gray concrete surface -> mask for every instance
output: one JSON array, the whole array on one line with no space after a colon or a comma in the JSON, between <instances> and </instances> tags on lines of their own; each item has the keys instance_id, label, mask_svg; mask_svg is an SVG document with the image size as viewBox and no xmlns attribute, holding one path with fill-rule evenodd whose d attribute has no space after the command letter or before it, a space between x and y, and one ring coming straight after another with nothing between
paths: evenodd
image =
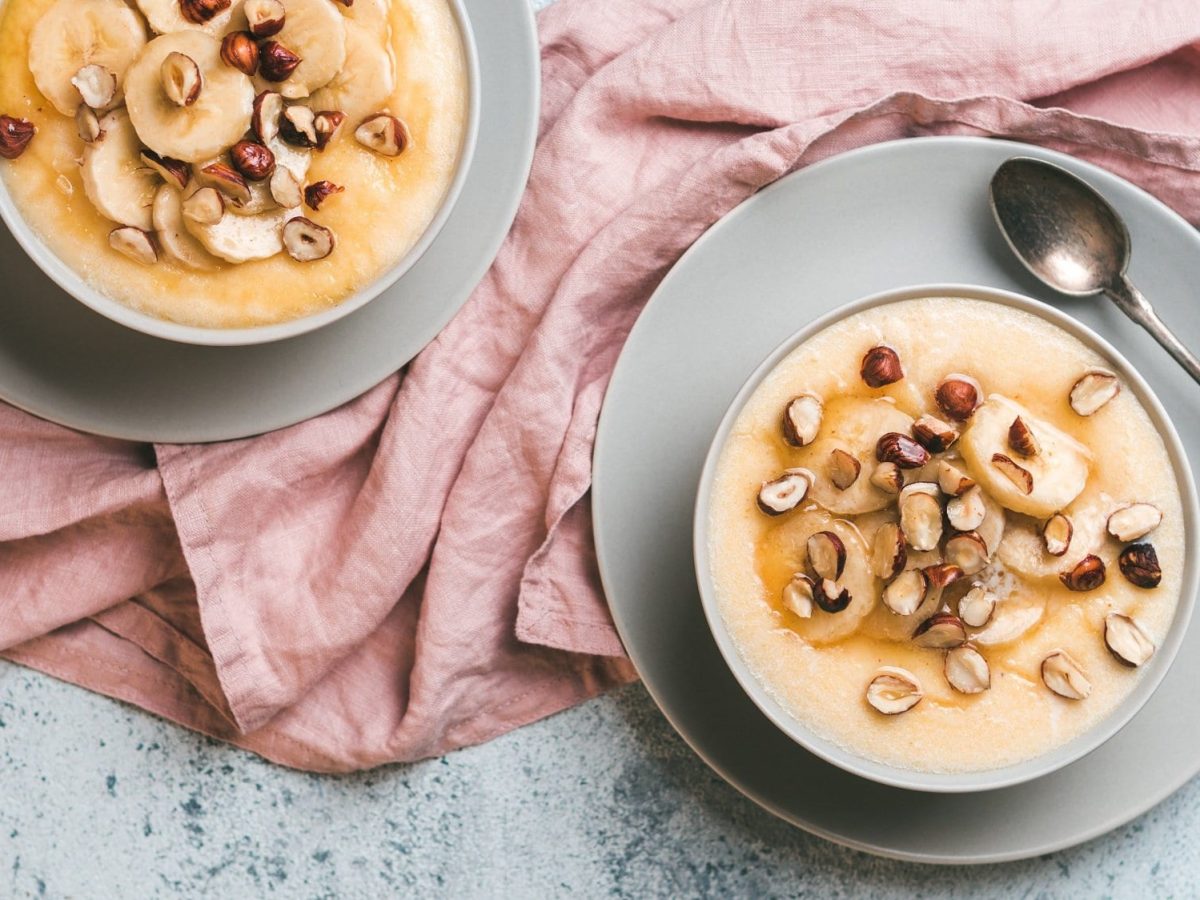
<instances>
[{"instance_id":1,"label":"gray concrete surface","mask_svg":"<svg viewBox=\"0 0 1200 900\"><path fill-rule=\"evenodd\" d=\"M184 731L138 711L0 661L0 898L110 898L205 897L370 898L394 896L469 898L627 897L866 898L886 897L1159 898L1200 896L1200 786L1197 782L1131 825L1079 848L1023 863L964 869L927 867L881 860L813 838L771 817L722 782L677 737L640 686L631 687L491 743L429 762L349 777L318 777L281 770L245 753Z\"/></svg>"},{"instance_id":2,"label":"gray concrete surface","mask_svg":"<svg viewBox=\"0 0 1200 900\"><path fill-rule=\"evenodd\" d=\"M1026 862L978 868L941 868L891 862L835 846L777 821L723 783L678 738L639 685L628 688L487 744L424 763L346 777L319 777L284 770L125 706L0 662L0 898L356 898L747 897L873 898L877 897L1188 898L1200 895L1200 784L1194 783L1140 820L1083 847Z\"/></svg>"}]
</instances>

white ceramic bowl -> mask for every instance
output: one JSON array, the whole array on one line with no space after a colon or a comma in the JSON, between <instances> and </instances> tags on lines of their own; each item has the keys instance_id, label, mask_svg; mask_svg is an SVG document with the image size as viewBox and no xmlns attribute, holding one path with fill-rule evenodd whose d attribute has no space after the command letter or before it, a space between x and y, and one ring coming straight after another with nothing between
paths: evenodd
<instances>
[{"instance_id":1,"label":"white ceramic bowl","mask_svg":"<svg viewBox=\"0 0 1200 900\"><path fill-rule=\"evenodd\" d=\"M480 76L477 49L469 18L461 0L448 0L459 28L467 71L467 115L457 169L440 206L420 239L396 264L333 308L286 322L255 327L221 329L190 326L156 318L125 305L92 287L46 246L25 222L2 179L0 183L0 216L26 253L62 289L99 314L137 331L167 340L191 344L218 346L235 346L268 343L298 336L316 330L339 320L361 308L393 285L416 263L433 242L451 214L468 176L476 144L480 114Z\"/></svg>"},{"instance_id":2,"label":"white ceramic bowl","mask_svg":"<svg viewBox=\"0 0 1200 900\"><path fill-rule=\"evenodd\" d=\"M969 792L1007 787L1046 775L1086 755L1113 736L1134 717L1159 685L1172 664L1190 622L1200 577L1200 514L1194 481L1180 438L1163 407L1139 373L1108 342L1072 318L1043 303L1015 293L978 286L950 284L907 287L870 296L820 318L785 340L751 375L736 396L722 420L708 453L699 488L694 519L694 554L699 588L707 621L725 661L752 701L786 734L814 754L847 771L870 780L902 788L935 792ZM737 416L762 381L792 350L831 324L861 311L903 300L938 296L951 296L986 300L1024 310L1050 321L1101 354L1145 408L1163 438L1179 486L1184 518L1186 567L1179 602L1169 632L1149 664L1144 667L1132 692L1106 719L1068 743L1031 760L981 772L958 774L930 773L900 768L861 757L818 735L788 712L750 671L729 634L716 599L708 555L709 502L718 459Z\"/></svg>"}]
</instances>

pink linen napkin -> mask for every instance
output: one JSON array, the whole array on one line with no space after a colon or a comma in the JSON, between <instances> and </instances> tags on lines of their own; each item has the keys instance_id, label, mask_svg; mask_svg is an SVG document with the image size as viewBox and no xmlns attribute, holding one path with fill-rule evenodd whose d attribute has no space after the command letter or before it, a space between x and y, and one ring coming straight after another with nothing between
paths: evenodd
<instances>
[{"instance_id":1,"label":"pink linen napkin","mask_svg":"<svg viewBox=\"0 0 1200 900\"><path fill-rule=\"evenodd\" d=\"M536 166L516 224L495 266L459 316L407 370L333 413L264 437L218 445L149 447L81 435L0 405L0 648L9 659L124 700L292 767L340 771L429 756L489 738L633 678L598 588L588 509L591 446L607 381L629 327L665 271L708 226L759 188L808 163L873 141L931 134L1001 135L1057 147L1098 162L1148 188L1193 220L1200 219L1200 22L1192 0L1095 0L1085 6L1049 0L968 4L952 0L601 0L562 0L541 15L544 97Z\"/></svg>"}]
</instances>

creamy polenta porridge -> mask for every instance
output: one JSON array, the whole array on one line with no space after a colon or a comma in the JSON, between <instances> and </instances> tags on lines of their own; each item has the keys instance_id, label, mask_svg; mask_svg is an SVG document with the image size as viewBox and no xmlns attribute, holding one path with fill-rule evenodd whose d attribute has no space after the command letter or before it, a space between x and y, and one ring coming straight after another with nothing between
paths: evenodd
<instances>
[{"instance_id":1,"label":"creamy polenta porridge","mask_svg":"<svg viewBox=\"0 0 1200 900\"><path fill-rule=\"evenodd\" d=\"M467 79L463 39L446 0L0 0L0 171L23 219L58 256L102 293L153 316L198 327L244 327L287 321L335 306L394 266L423 235L444 199L457 169L467 120Z\"/></svg>"},{"instance_id":2,"label":"creamy polenta porridge","mask_svg":"<svg viewBox=\"0 0 1200 900\"><path fill-rule=\"evenodd\" d=\"M795 717L821 736L862 757L911 770L952 773L993 769L1037 756L1072 739L1107 717L1129 693L1170 627L1181 589L1184 537L1180 492L1162 439L1142 406L1095 352L1045 319L1000 304L957 298L926 298L875 307L839 321L802 343L767 376L740 413L719 458L711 495L709 551L718 607L739 652L756 677Z\"/></svg>"}]
</instances>

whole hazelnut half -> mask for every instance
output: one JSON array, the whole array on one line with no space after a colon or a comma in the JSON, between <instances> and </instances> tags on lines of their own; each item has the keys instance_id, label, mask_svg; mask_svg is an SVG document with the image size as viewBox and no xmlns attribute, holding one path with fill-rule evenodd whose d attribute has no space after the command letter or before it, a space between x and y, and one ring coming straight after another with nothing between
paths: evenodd
<instances>
[{"instance_id":1,"label":"whole hazelnut half","mask_svg":"<svg viewBox=\"0 0 1200 900\"><path fill-rule=\"evenodd\" d=\"M231 159L235 168L247 179L251 181L262 181L271 177L275 170L276 163L274 153L264 145L250 141L241 141L233 146L230 152Z\"/></svg>"},{"instance_id":2,"label":"whole hazelnut half","mask_svg":"<svg viewBox=\"0 0 1200 900\"><path fill-rule=\"evenodd\" d=\"M1155 549L1152 544L1144 542L1132 544L1122 550L1118 558L1118 565L1121 572L1128 581L1136 586L1148 589L1157 587L1162 577L1162 571Z\"/></svg>"},{"instance_id":3,"label":"whole hazelnut half","mask_svg":"<svg viewBox=\"0 0 1200 900\"><path fill-rule=\"evenodd\" d=\"M282 82L291 76L302 60L298 55L277 41L270 40L261 44L259 48L259 71L263 78L272 82Z\"/></svg>"},{"instance_id":4,"label":"whole hazelnut half","mask_svg":"<svg viewBox=\"0 0 1200 900\"><path fill-rule=\"evenodd\" d=\"M969 376L957 373L952 373L944 378L937 388L935 394L936 403L946 415L957 421L967 421L982 401L982 388L977 380Z\"/></svg>"},{"instance_id":5,"label":"whole hazelnut half","mask_svg":"<svg viewBox=\"0 0 1200 900\"><path fill-rule=\"evenodd\" d=\"M893 348L885 345L878 345L867 351L862 360L860 370L860 376L867 385L873 388L879 388L899 381L904 378L904 373L899 356Z\"/></svg>"},{"instance_id":6,"label":"whole hazelnut half","mask_svg":"<svg viewBox=\"0 0 1200 900\"><path fill-rule=\"evenodd\" d=\"M221 50L221 57L225 63L249 76L254 76L258 70L260 52L254 37L248 32L241 31L228 34L223 40Z\"/></svg>"}]
</instances>

